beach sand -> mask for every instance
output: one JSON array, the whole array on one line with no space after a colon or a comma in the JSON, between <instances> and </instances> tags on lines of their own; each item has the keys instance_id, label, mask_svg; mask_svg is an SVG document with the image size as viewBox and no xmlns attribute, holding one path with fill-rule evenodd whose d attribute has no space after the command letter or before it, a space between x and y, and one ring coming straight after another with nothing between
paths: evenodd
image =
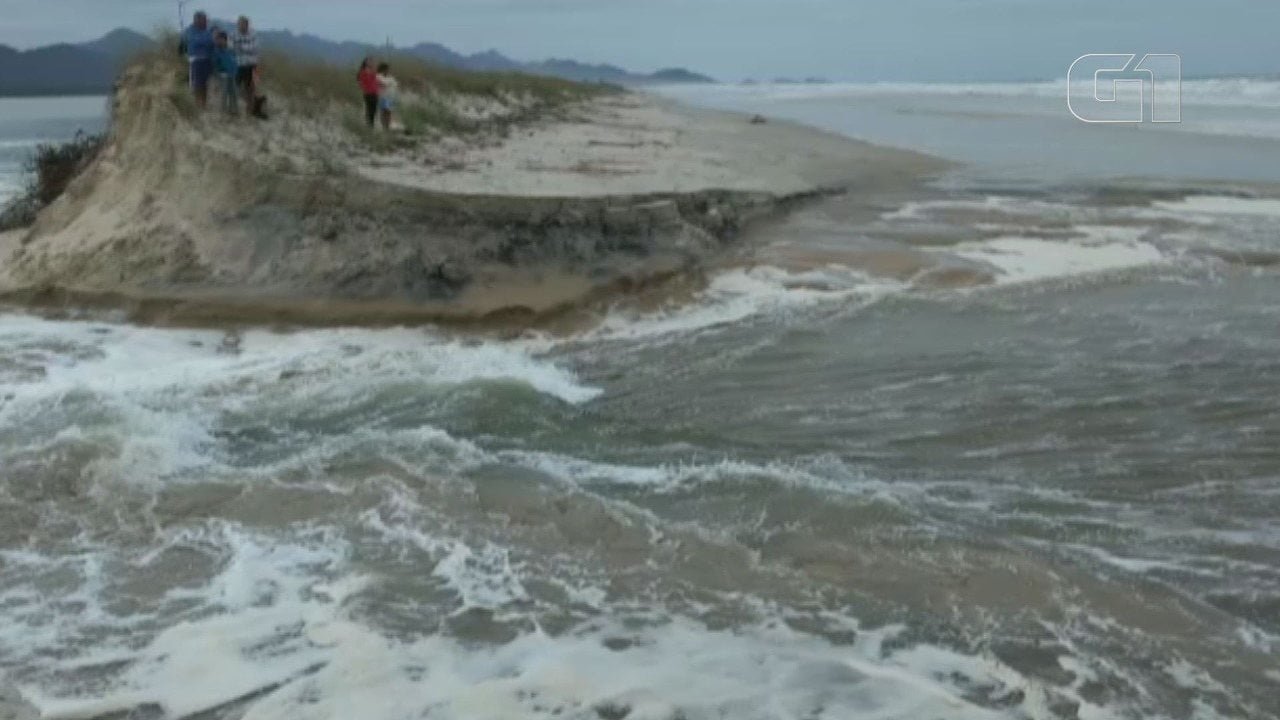
<instances>
[{"instance_id":1,"label":"beach sand","mask_svg":"<svg viewBox=\"0 0 1280 720\"><path fill-rule=\"evenodd\" d=\"M860 182L894 182L939 169L943 163L921 154L878 147L786 121L751 122L746 115L687 107L657 96L629 93L603 98L577 108L566 120L548 120L517 129L500 144L441 143L421 158L406 153L392 158L367 159L357 165L359 174L378 181L446 193L488 195L574 197L698 192L712 189L790 195L826 188L845 188Z\"/></svg>"}]
</instances>

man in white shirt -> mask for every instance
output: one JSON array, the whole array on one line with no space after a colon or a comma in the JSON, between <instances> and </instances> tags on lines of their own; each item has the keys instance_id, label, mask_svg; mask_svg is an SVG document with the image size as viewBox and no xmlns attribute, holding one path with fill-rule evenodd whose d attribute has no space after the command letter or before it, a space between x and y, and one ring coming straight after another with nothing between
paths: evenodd
<instances>
[{"instance_id":1,"label":"man in white shirt","mask_svg":"<svg viewBox=\"0 0 1280 720\"><path fill-rule=\"evenodd\" d=\"M238 65L237 82L242 91L242 95L246 100L246 109L250 114L254 113L255 100L258 96L257 89L257 74L259 62L259 45L257 35L251 28L249 17L242 16L238 18L237 29L231 39L231 46L235 53Z\"/></svg>"}]
</instances>

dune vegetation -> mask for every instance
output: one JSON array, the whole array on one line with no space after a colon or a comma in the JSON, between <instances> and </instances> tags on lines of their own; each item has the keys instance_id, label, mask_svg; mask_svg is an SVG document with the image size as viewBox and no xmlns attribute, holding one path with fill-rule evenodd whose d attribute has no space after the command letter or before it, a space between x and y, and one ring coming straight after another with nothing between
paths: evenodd
<instances>
[{"instance_id":1,"label":"dune vegetation","mask_svg":"<svg viewBox=\"0 0 1280 720\"><path fill-rule=\"evenodd\" d=\"M555 115L575 104L622 90L610 85L578 83L557 78L513 72L470 72L431 64L405 54L370 49L371 59L388 62L402 89L393 132L367 128L362 119L362 100L355 79L355 68L268 51L263 58L263 85L271 109L287 116L289 124L326 128L325 137L330 141L321 154L328 158L337 147L353 144L371 153L386 153L424 147L444 137L475 139L486 135L505 136L512 126ZM63 193L69 182L95 157L105 138L80 134L70 142L41 145L28 163L28 188L0 209L0 231L29 226L42 209ZM187 62L176 52L178 38L173 32L156 32L157 42L127 62L124 74L141 71L172 77L167 95L178 115L190 121L197 120L199 114L187 86Z\"/></svg>"},{"instance_id":2,"label":"dune vegetation","mask_svg":"<svg viewBox=\"0 0 1280 720\"><path fill-rule=\"evenodd\" d=\"M103 143L103 136L78 133L74 139L64 143L48 143L39 145L26 163L27 184L21 193L0 208L0 232L28 226L34 221L39 211L58 198L65 190L68 185L98 153Z\"/></svg>"}]
</instances>

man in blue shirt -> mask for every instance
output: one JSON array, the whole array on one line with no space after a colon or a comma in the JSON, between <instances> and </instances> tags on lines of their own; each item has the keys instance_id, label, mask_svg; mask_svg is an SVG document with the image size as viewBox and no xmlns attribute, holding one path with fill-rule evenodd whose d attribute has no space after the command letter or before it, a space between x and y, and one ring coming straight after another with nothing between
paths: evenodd
<instances>
[{"instance_id":1,"label":"man in blue shirt","mask_svg":"<svg viewBox=\"0 0 1280 720\"><path fill-rule=\"evenodd\" d=\"M204 11L200 11L195 14L192 24L182 32L181 47L187 56L190 66L189 76L192 91L198 107L202 110L207 106L208 85L214 70L213 63L215 42L213 33L209 26L208 17Z\"/></svg>"}]
</instances>

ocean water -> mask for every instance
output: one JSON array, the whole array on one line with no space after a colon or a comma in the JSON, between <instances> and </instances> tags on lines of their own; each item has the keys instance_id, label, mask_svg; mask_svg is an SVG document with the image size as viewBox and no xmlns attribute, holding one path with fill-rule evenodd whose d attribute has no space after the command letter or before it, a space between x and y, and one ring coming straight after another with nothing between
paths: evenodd
<instances>
[{"instance_id":1,"label":"ocean water","mask_svg":"<svg viewBox=\"0 0 1280 720\"><path fill-rule=\"evenodd\" d=\"M11 310L0 316L0 688L48 718L629 718L633 720L919 718L1275 718L1280 711L1280 201L1261 169L1278 148L1269 136L1138 130L1156 147L1180 147L1165 172L1117 171L1130 132L1062 136L1036 112L972 116L973 88L703 88L696 101L799 119L853 135L941 153L966 163L914 197L849 198L807 208L762 239L758 263L718 268L691 298L608 308L572 333L531 332L511 340L429 328L304 330L150 328L99 315L54 320ZM1003 143L1040 127L1044 162L1012 160ZM1222 80L1214 109L1268 93ZM959 116L975 146L952 152L945 128ZM1223 143L1248 143L1253 151L1207 161ZM1067 151L1092 143L1102 148L1083 160Z\"/></svg>"},{"instance_id":2,"label":"ocean water","mask_svg":"<svg viewBox=\"0 0 1280 720\"><path fill-rule=\"evenodd\" d=\"M33 98L0 98L0 204L15 195L26 185L25 166L32 153L42 143L64 141L73 137L77 132L96 133L103 129L106 120L107 98L94 97Z\"/></svg>"},{"instance_id":3,"label":"ocean water","mask_svg":"<svg viewBox=\"0 0 1280 720\"><path fill-rule=\"evenodd\" d=\"M1034 83L944 84L873 83L869 84L676 86L659 88L658 92L689 102L786 118L886 145L912 148L967 163L967 173L1024 186L1069 181L1093 182L1100 178L1135 177L1162 181L1219 179L1273 184L1279 181L1280 139L1280 81L1248 79L1186 80L1182 87L1182 123L1131 125L1092 125L1078 121L1066 107L1067 83L1063 81Z\"/></svg>"}]
</instances>

